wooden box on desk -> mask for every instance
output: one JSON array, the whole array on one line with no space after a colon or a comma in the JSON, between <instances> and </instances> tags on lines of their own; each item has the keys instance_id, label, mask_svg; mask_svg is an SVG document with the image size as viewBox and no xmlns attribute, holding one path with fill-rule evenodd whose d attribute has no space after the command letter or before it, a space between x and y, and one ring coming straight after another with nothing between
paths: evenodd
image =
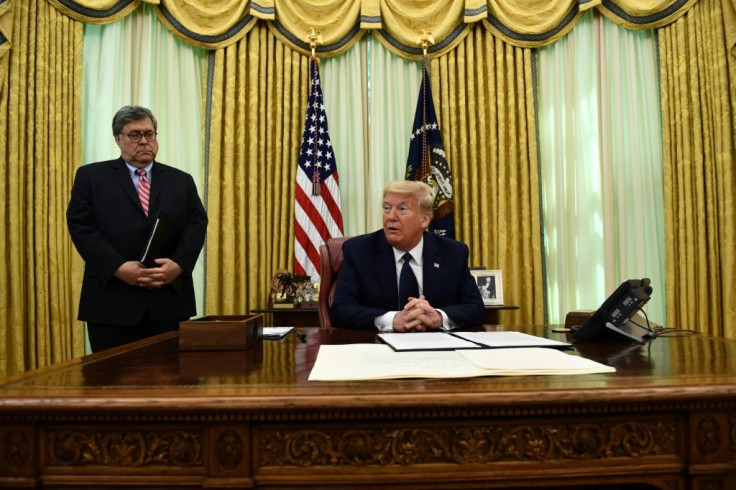
<instances>
[{"instance_id":1,"label":"wooden box on desk","mask_svg":"<svg viewBox=\"0 0 736 490\"><path fill-rule=\"evenodd\" d=\"M244 350L262 341L262 328L263 322L262 315L210 315L186 321L180 323L179 350Z\"/></svg>"}]
</instances>

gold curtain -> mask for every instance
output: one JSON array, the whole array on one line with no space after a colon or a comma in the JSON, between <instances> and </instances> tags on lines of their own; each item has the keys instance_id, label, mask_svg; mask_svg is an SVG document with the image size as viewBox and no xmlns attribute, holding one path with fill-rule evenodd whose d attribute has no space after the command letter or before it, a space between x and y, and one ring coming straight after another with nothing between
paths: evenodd
<instances>
[{"instance_id":1,"label":"gold curtain","mask_svg":"<svg viewBox=\"0 0 736 490\"><path fill-rule=\"evenodd\" d=\"M658 28L670 24L686 13L698 0L616 0L604 3L600 0L594 1L601 4L597 7L599 11L613 22L622 26L633 29L649 29Z\"/></svg>"},{"instance_id":2,"label":"gold curtain","mask_svg":"<svg viewBox=\"0 0 736 490\"><path fill-rule=\"evenodd\" d=\"M48 0L57 10L67 16L84 23L105 24L114 22L128 15L139 7L144 0L76 0L72 3L61 0ZM149 3L157 4L158 0L145 0Z\"/></svg>"},{"instance_id":3,"label":"gold curtain","mask_svg":"<svg viewBox=\"0 0 736 490\"><path fill-rule=\"evenodd\" d=\"M286 47L273 36L264 24L257 24L244 38L234 45L212 52L210 56L211 92L211 106L207 111L209 127L207 203L210 223L207 237L206 310L220 314L239 314L266 304L271 275L276 270L290 267L293 255L293 217L294 195L293 188L309 85L308 58Z\"/></svg>"},{"instance_id":4,"label":"gold curtain","mask_svg":"<svg viewBox=\"0 0 736 490\"><path fill-rule=\"evenodd\" d=\"M421 0L413 0L395 1L383 0L381 4L381 29L376 31L379 41L388 49L398 55L409 58L420 59L422 55L419 39L423 30L429 33L435 38L428 51L434 56L439 56L447 53L454 49L457 45L468 33L474 24L465 25L465 1L441 2L428 2Z\"/></svg>"},{"instance_id":5,"label":"gold curtain","mask_svg":"<svg viewBox=\"0 0 736 490\"><path fill-rule=\"evenodd\" d=\"M171 33L189 43L207 49L216 49L230 45L242 38L255 24L258 18L250 14L250 10L247 2L236 0L210 0L206 2L185 2L178 0L162 0L156 11L158 19L164 24Z\"/></svg>"},{"instance_id":6,"label":"gold curtain","mask_svg":"<svg viewBox=\"0 0 736 490\"><path fill-rule=\"evenodd\" d=\"M551 43L562 37L572 29L585 11L592 8L596 9L615 23L633 29L650 29L669 24L683 15L698 0L612 0L604 3L600 0L581 2L577 0L558 1L540 0L489 0L488 16L483 21L483 25L496 36L515 46L532 47L540 47Z\"/></svg>"},{"instance_id":7,"label":"gold curtain","mask_svg":"<svg viewBox=\"0 0 736 490\"><path fill-rule=\"evenodd\" d=\"M504 271L503 281L504 295L513 298L521 309L504 313L505 320L512 324L544 323L544 309L538 165L535 126L533 69L534 55L531 49L514 47L493 36L478 25L452 52L432 61L431 74L440 124L449 161L453 163L458 238L468 244L471 252L470 263Z\"/></svg>"},{"instance_id":8,"label":"gold curtain","mask_svg":"<svg viewBox=\"0 0 736 490\"><path fill-rule=\"evenodd\" d=\"M5 83L5 77L8 71L8 55L10 48L10 44L8 40L12 38L13 18L13 12L11 8L12 5L9 0L0 1L0 84Z\"/></svg>"},{"instance_id":9,"label":"gold curtain","mask_svg":"<svg viewBox=\"0 0 736 490\"><path fill-rule=\"evenodd\" d=\"M216 49L236 43L253 27L258 19L266 20L271 31L290 49L309 54L308 32L311 27L322 34L322 41L316 50L323 56L334 56L352 47L368 29L376 30L380 42L390 50L404 57L416 59L422 54L416 40L423 29L433 35L434 41L428 52L434 57L443 55L454 49L479 21L496 36L515 46L536 47L551 43L563 36L575 25L582 11L595 8L614 22L630 28L650 29L669 24L685 13L698 0L610 0L604 3L600 0L581 1L577 0L448 0L430 3L425 0L274 0L209 0L205 2L190 0L77 0L72 3L62 0L47 0L60 11L79 21L98 24L113 22L127 15L144 2L156 5L158 17L172 33L185 41L207 49Z\"/></svg>"},{"instance_id":10,"label":"gold curtain","mask_svg":"<svg viewBox=\"0 0 736 490\"><path fill-rule=\"evenodd\" d=\"M736 187L736 154L734 147L736 96L736 64L729 53L724 26L724 15L720 0L702 0L677 22L658 31L661 62L662 117L665 170L665 222L668 229L665 235L668 324L716 335L736 337L736 210L734 195Z\"/></svg>"},{"instance_id":11,"label":"gold curtain","mask_svg":"<svg viewBox=\"0 0 736 490\"><path fill-rule=\"evenodd\" d=\"M304 54L311 54L307 35L312 28L321 36L317 50L321 53L328 53L332 56L343 52L353 46L365 32L359 29L361 8L360 2L353 0L323 0L319 2L308 2L288 0L275 0L275 6L276 12L275 21L267 23L272 33L282 42L288 45L291 49L296 50Z\"/></svg>"},{"instance_id":12,"label":"gold curtain","mask_svg":"<svg viewBox=\"0 0 736 490\"><path fill-rule=\"evenodd\" d=\"M83 25L58 12L44 1L15 1L11 10L13 18L12 48L4 64L8 69L0 94L0 138L3 142L0 152L0 172L4 176L0 185L0 254L4 262L0 277L0 376L42 366L81 355L84 350L84 338L80 322L76 322L76 309L83 268L67 234L65 213L74 172L81 160L81 85Z\"/></svg>"},{"instance_id":13,"label":"gold curtain","mask_svg":"<svg viewBox=\"0 0 736 490\"><path fill-rule=\"evenodd\" d=\"M736 62L736 0L722 0L721 3L723 11L724 23L726 38L726 47L729 53L729 64L731 65ZM731 89L736 91L736 87L732 86ZM732 65L730 69L733 69Z\"/></svg>"}]
</instances>

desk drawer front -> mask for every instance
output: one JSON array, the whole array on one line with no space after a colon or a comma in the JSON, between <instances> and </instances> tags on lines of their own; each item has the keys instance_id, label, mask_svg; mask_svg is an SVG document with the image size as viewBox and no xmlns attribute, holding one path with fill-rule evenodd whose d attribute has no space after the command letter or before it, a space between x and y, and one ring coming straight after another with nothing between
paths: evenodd
<instances>
[{"instance_id":1,"label":"desk drawer front","mask_svg":"<svg viewBox=\"0 0 736 490\"><path fill-rule=\"evenodd\" d=\"M593 473L604 482L607 473L611 476L622 473L624 467L630 474L632 465L640 467L642 476L653 469L672 475L680 472L684 465L684 447L682 441L683 419L675 415L657 416L639 414L635 419L623 416L592 418L552 418L523 420L455 419L418 420L405 423L368 421L361 423L334 422L304 426L298 424L259 424L254 427L254 477L264 483L271 477L283 485L291 475L294 479L303 478L305 470L313 478L324 478L325 483L337 476L345 478L369 471L373 475L383 475L390 479L392 475L414 475L419 479L432 477L426 475L478 472L492 474L534 475L535 480L546 475Z\"/></svg>"}]
</instances>

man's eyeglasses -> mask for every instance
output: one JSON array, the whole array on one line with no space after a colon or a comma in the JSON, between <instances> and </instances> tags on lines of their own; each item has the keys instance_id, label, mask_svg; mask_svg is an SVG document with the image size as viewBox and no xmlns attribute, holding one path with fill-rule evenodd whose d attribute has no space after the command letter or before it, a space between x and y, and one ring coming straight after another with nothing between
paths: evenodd
<instances>
[{"instance_id":1,"label":"man's eyeglasses","mask_svg":"<svg viewBox=\"0 0 736 490\"><path fill-rule=\"evenodd\" d=\"M148 142L150 142L155 140L157 136L157 132L148 130L142 133L140 132L131 132L127 134L121 133L119 134L126 136L133 142L139 142L143 136Z\"/></svg>"}]
</instances>

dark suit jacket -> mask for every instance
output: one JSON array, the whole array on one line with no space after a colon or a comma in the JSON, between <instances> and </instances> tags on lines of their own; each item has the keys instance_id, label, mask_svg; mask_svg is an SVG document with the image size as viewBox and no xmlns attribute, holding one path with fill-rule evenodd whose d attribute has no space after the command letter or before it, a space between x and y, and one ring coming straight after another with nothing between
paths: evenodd
<instances>
[{"instance_id":1,"label":"dark suit jacket","mask_svg":"<svg viewBox=\"0 0 736 490\"><path fill-rule=\"evenodd\" d=\"M331 313L332 324L342 327L369 329L374 328L374 318L398 309L398 291L396 269L393 250L386 240L383 230L349 239L343 245L343 265L338 277ZM423 295L432 306L443 310L453 322L461 326L473 326L482 324L485 318L485 309L476 284L468 268L468 247L460 242L425 232L423 254Z\"/></svg>"},{"instance_id":2,"label":"dark suit jacket","mask_svg":"<svg viewBox=\"0 0 736 490\"><path fill-rule=\"evenodd\" d=\"M153 163L152 171L149 216L145 215L128 169L123 160L119 159L81 166L77 171L67 212L67 222L72 241L85 262L78 318L83 321L132 326L140 321L146 309L156 322L169 322L183 320L197 314L191 274L204 243L207 223L207 216L191 176L185 172L157 162ZM128 285L112 274L126 261L139 260L153 222L161 209L166 211L178 232L178 241L165 256L176 262L184 270L179 278L163 288L150 290Z\"/></svg>"}]
</instances>

